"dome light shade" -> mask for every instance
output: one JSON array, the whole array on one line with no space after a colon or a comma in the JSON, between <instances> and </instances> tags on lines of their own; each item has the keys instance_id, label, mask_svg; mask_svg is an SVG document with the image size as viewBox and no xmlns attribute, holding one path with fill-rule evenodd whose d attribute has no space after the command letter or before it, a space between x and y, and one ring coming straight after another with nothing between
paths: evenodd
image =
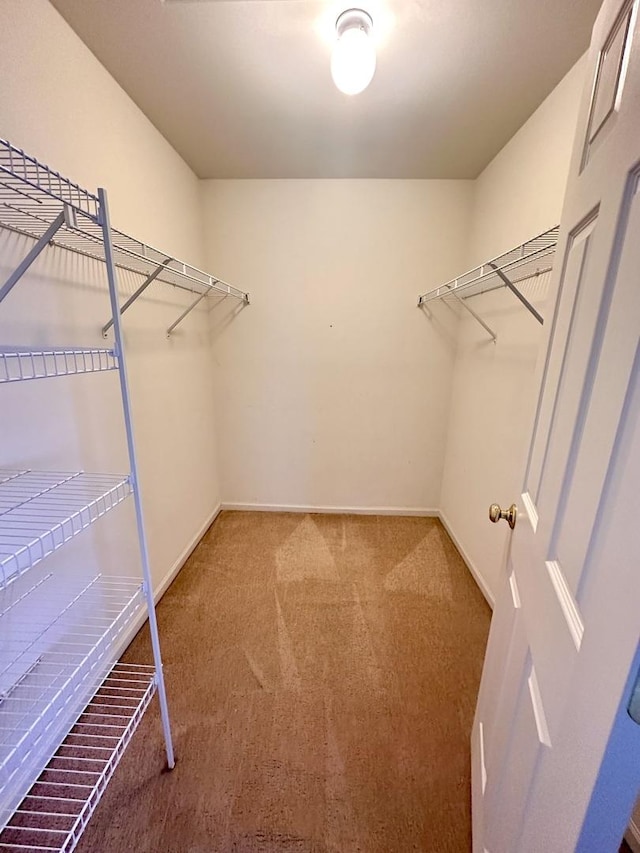
<instances>
[{"instance_id":1,"label":"dome light shade","mask_svg":"<svg viewBox=\"0 0 640 853\"><path fill-rule=\"evenodd\" d=\"M369 84L374 76L376 65L375 47L370 36L372 25L372 18L361 9L349 9L341 14L336 22L337 41L332 55L331 68L332 77L338 89L347 95L354 95L363 91Z\"/></svg>"}]
</instances>

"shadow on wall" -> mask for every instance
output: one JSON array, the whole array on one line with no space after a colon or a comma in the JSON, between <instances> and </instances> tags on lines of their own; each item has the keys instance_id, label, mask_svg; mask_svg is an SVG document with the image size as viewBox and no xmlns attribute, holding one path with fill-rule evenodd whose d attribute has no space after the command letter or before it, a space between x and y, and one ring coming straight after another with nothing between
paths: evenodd
<instances>
[{"instance_id":1,"label":"shadow on wall","mask_svg":"<svg viewBox=\"0 0 640 853\"><path fill-rule=\"evenodd\" d=\"M223 295L209 308L210 322L210 332L212 341L221 336L225 330L248 304L243 301L239 302L224 295Z\"/></svg>"},{"instance_id":2,"label":"shadow on wall","mask_svg":"<svg viewBox=\"0 0 640 853\"><path fill-rule=\"evenodd\" d=\"M444 340L451 351L455 351L457 343L457 326L451 324L452 317L457 321L458 315L454 308L443 300L439 306L434 306L434 309L429 308L425 303L421 304L418 309L439 336ZM452 316L445 316L445 322L443 322L443 315L449 314Z\"/></svg>"}]
</instances>

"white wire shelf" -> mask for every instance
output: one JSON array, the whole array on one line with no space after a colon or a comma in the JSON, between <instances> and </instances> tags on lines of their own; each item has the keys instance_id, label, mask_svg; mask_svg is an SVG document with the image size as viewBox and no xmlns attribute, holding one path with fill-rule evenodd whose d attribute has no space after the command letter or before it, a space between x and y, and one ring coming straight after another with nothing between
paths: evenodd
<instances>
[{"instance_id":1,"label":"white wire shelf","mask_svg":"<svg viewBox=\"0 0 640 853\"><path fill-rule=\"evenodd\" d=\"M0 140L0 170L2 174L2 202L32 213L35 218L53 219L61 211L61 205L67 205L76 211L97 220L99 208L98 197L94 195L4 140Z\"/></svg>"},{"instance_id":2,"label":"white wire shelf","mask_svg":"<svg viewBox=\"0 0 640 853\"><path fill-rule=\"evenodd\" d=\"M7 470L1 469L0 474L0 590L17 577L52 553L130 495L133 490L128 475L118 475Z\"/></svg>"},{"instance_id":3,"label":"white wire shelf","mask_svg":"<svg viewBox=\"0 0 640 853\"><path fill-rule=\"evenodd\" d=\"M48 242L105 262L103 235L98 197L78 186L8 142L0 138L0 225L38 240L44 237L57 217L64 216L64 221ZM197 293L215 292L249 302L248 294L222 280L113 228L111 228L115 263L121 268L140 274L146 279L153 275L154 279Z\"/></svg>"},{"instance_id":4,"label":"white wire shelf","mask_svg":"<svg viewBox=\"0 0 640 853\"><path fill-rule=\"evenodd\" d=\"M69 600L56 586L40 590L40 604L34 614L29 603L17 612L5 609L0 620L0 629L3 633L0 678L7 687L0 698L0 827L4 824L27 793L69 732L79 725L78 715L94 712L83 710L113 665L113 649L145 602L140 579L98 575Z\"/></svg>"},{"instance_id":5,"label":"white wire shelf","mask_svg":"<svg viewBox=\"0 0 640 853\"><path fill-rule=\"evenodd\" d=\"M153 667L118 663L107 676L74 726L16 811L0 836L0 850L45 850L69 853L74 849L156 690L155 671Z\"/></svg>"},{"instance_id":6,"label":"white wire shelf","mask_svg":"<svg viewBox=\"0 0 640 853\"><path fill-rule=\"evenodd\" d=\"M559 225L511 250L418 297L419 306L435 300L450 297L468 298L496 288L508 286L503 277L508 275L511 283L516 283L548 271L552 266L559 233Z\"/></svg>"},{"instance_id":7,"label":"white wire shelf","mask_svg":"<svg viewBox=\"0 0 640 853\"><path fill-rule=\"evenodd\" d=\"M156 690L155 671L153 667L118 663L110 672L73 728L0 834L0 850L43 850L70 853L76 846L85 828Z\"/></svg>"},{"instance_id":8,"label":"white wire shelf","mask_svg":"<svg viewBox=\"0 0 640 853\"><path fill-rule=\"evenodd\" d=\"M0 350L0 383L11 382L76 374L113 370L118 368L118 361L114 349L76 348L41 350L31 350L3 347Z\"/></svg>"}]
</instances>

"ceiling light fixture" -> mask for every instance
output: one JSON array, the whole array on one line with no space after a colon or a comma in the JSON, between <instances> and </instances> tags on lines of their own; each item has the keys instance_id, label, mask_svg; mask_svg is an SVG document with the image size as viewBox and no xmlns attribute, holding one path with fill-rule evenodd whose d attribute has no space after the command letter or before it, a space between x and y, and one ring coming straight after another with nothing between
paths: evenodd
<instances>
[{"instance_id":1,"label":"ceiling light fixture","mask_svg":"<svg viewBox=\"0 0 640 853\"><path fill-rule=\"evenodd\" d=\"M347 95L355 95L365 90L374 76L376 65L375 49L371 35L373 24L371 16L363 10L353 8L345 11L337 18L336 25L337 40L333 52L331 64L332 77L338 89Z\"/></svg>"}]
</instances>

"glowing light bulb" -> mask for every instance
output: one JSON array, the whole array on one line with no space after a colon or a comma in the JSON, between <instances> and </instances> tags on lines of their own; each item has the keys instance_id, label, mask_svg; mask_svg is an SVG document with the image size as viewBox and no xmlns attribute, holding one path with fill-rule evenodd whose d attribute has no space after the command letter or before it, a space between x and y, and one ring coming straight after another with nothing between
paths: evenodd
<instances>
[{"instance_id":1,"label":"glowing light bulb","mask_svg":"<svg viewBox=\"0 0 640 853\"><path fill-rule=\"evenodd\" d=\"M341 13L335 25L338 37L332 56L331 71L334 82L338 89L347 95L355 95L365 90L374 76L376 65L375 47L370 36L373 21L366 12L356 9L351 9Z\"/></svg>"}]
</instances>

